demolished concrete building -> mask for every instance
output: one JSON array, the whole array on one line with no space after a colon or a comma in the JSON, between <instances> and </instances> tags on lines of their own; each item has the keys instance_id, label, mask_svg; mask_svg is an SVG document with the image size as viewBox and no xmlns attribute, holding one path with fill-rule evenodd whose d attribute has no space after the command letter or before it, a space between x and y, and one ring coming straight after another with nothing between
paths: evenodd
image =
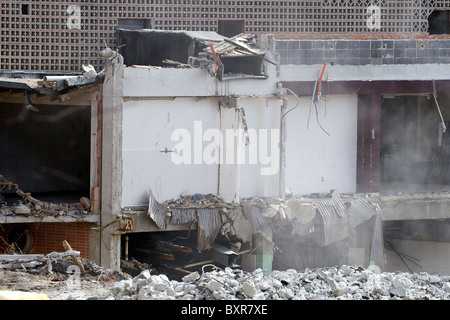
<instances>
[{"instance_id":1,"label":"demolished concrete building","mask_svg":"<svg viewBox=\"0 0 450 320\"><path fill-rule=\"evenodd\" d=\"M430 30L389 30L391 24L382 19L382 33L355 30L351 33L245 32L227 36L209 30L171 31L154 28L141 30L117 29L116 50L106 49L101 52L103 71L97 71L93 82L81 73L23 72L3 72L6 78L0 82L2 111L0 134L5 135L1 149L6 156L0 169L2 236L9 245L25 234L34 236L32 245L19 245L22 252L60 251L59 247L40 247L41 243L67 241L85 257L116 270L133 259L163 269L184 274L205 263L211 262L251 269L260 267L269 272L273 269L302 268L349 263L375 266L381 270L402 269L448 273L446 256L442 254L448 246L448 209L447 146L449 39L446 34L430 35ZM43 135L51 123L61 128ZM327 0L319 7L325 9L333 5ZM425 6L421 10L429 15L432 10ZM62 153L56 161L52 152ZM62 193L64 203L57 202Z\"/></svg>"}]
</instances>

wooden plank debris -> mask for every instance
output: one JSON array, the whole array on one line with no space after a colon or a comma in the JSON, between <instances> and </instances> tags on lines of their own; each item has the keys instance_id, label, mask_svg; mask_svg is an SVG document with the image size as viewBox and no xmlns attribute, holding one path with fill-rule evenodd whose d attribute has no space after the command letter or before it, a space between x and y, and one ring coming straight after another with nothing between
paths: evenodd
<instances>
[{"instance_id":1,"label":"wooden plank debris","mask_svg":"<svg viewBox=\"0 0 450 320\"><path fill-rule=\"evenodd\" d=\"M86 271L83 265L77 255L72 254L70 256L76 265L79 267L82 274L85 273L86 273ZM65 249L66 250L73 250L69 243L65 240L63 241L63 245Z\"/></svg>"}]
</instances>

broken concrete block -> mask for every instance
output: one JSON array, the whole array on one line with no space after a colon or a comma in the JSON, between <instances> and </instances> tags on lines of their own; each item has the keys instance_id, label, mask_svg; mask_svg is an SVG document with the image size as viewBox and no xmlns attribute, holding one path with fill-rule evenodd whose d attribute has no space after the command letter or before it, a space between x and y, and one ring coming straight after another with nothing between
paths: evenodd
<instances>
[{"instance_id":1,"label":"broken concrete block","mask_svg":"<svg viewBox=\"0 0 450 320\"><path fill-rule=\"evenodd\" d=\"M184 282L188 283L193 282L198 279L200 278L200 276L198 272L196 271L192 273L183 277L182 280Z\"/></svg>"},{"instance_id":2,"label":"broken concrete block","mask_svg":"<svg viewBox=\"0 0 450 320\"><path fill-rule=\"evenodd\" d=\"M147 280L151 278L151 274L149 270L143 270L140 274L133 278L133 282L134 280L135 282L139 279L143 279Z\"/></svg>"},{"instance_id":3,"label":"broken concrete block","mask_svg":"<svg viewBox=\"0 0 450 320\"><path fill-rule=\"evenodd\" d=\"M265 291L271 288L272 287L271 282L268 281L268 280L264 280L260 282L259 281L259 286L260 290Z\"/></svg>"},{"instance_id":4,"label":"broken concrete block","mask_svg":"<svg viewBox=\"0 0 450 320\"><path fill-rule=\"evenodd\" d=\"M195 292L196 286L192 284L191 284L184 286L183 290L185 294L195 294Z\"/></svg>"},{"instance_id":5,"label":"broken concrete block","mask_svg":"<svg viewBox=\"0 0 450 320\"><path fill-rule=\"evenodd\" d=\"M342 293L342 291L339 285L333 278L329 277L328 280L329 285L332 292L335 297L340 296Z\"/></svg>"},{"instance_id":6,"label":"broken concrete block","mask_svg":"<svg viewBox=\"0 0 450 320\"><path fill-rule=\"evenodd\" d=\"M134 288L133 281L132 279L126 279L128 280L123 280L118 282L112 287L111 291L113 295L118 296L126 295L131 293L134 292Z\"/></svg>"},{"instance_id":7,"label":"broken concrete block","mask_svg":"<svg viewBox=\"0 0 450 320\"><path fill-rule=\"evenodd\" d=\"M83 206L85 209L89 211L91 207L91 203L89 198L85 197L81 197L83 198L80 198L80 202Z\"/></svg>"},{"instance_id":8,"label":"broken concrete block","mask_svg":"<svg viewBox=\"0 0 450 320\"><path fill-rule=\"evenodd\" d=\"M357 279L359 281L367 281L373 273L367 270L362 270L360 274Z\"/></svg>"},{"instance_id":9,"label":"broken concrete block","mask_svg":"<svg viewBox=\"0 0 450 320\"><path fill-rule=\"evenodd\" d=\"M450 292L450 284L447 282L445 282L442 287L442 291L443 290L446 292Z\"/></svg>"},{"instance_id":10,"label":"broken concrete block","mask_svg":"<svg viewBox=\"0 0 450 320\"><path fill-rule=\"evenodd\" d=\"M338 272L342 274L343 276L347 276L352 274L354 273L354 269L347 265L342 265Z\"/></svg>"},{"instance_id":11,"label":"broken concrete block","mask_svg":"<svg viewBox=\"0 0 450 320\"><path fill-rule=\"evenodd\" d=\"M281 288L281 289L277 291L277 293L281 298L285 298L290 300L295 296L294 291L288 288Z\"/></svg>"},{"instance_id":12,"label":"broken concrete block","mask_svg":"<svg viewBox=\"0 0 450 320\"><path fill-rule=\"evenodd\" d=\"M239 285L239 281L236 280L232 278L226 278L225 282L227 282L225 283L231 287L237 287Z\"/></svg>"},{"instance_id":13,"label":"broken concrete block","mask_svg":"<svg viewBox=\"0 0 450 320\"><path fill-rule=\"evenodd\" d=\"M223 287L213 292L213 295L214 299L219 300L229 300L229 294L225 291Z\"/></svg>"},{"instance_id":14,"label":"broken concrete block","mask_svg":"<svg viewBox=\"0 0 450 320\"><path fill-rule=\"evenodd\" d=\"M167 292L165 293L169 296L175 297L177 296L177 292L171 287L167 287L165 292Z\"/></svg>"},{"instance_id":15,"label":"broken concrete block","mask_svg":"<svg viewBox=\"0 0 450 320\"><path fill-rule=\"evenodd\" d=\"M151 280L148 285L148 286L158 291L165 291L169 285L169 281L165 279L164 279L163 275L159 275L157 276L153 276L152 275ZM167 278L166 275L165 278Z\"/></svg>"},{"instance_id":16,"label":"broken concrete block","mask_svg":"<svg viewBox=\"0 0 450 320\"><path fill-rule=\"evenodd\" d=\"M245 282L244 282L240 289L241 293L245 296L249 298L253 298L254 295L258 293L258 289L256 287L252 282L248 281L247 281Z\"/></svg>"},{"instance_id":17,"label":"broken concrete block","mask_svg":"<svg viewBox=\"0 0 450 320\"><path fill-rule=\"evenodd\" d=\"M282 282L277 279L273 279L272 284L273 287L277 288L281 288L283 286Z\"/></svg>"},{"instance_id":18,"label":"broken concrete block","mask_svg":"<svg viewBox=\"0 0 450 320\"><path fill-rule=\"evenodd\" d=\"M21 203L14 207L14 212L17 214L24 214L26 215L31 213L31 209L25 205Z\"/></svg>"},{"instance_id":19,"label":"broken concrete block","mask_svg":"<svg viewBox=\"0 0 450 320\"><path fill-rule=\"evenodd\" d=\"M428 281L433 284L433 283L437 283L441 282L441 280L438 276L432 275L430 275Z\"/></svg>"},{"instance_id":20,"label":"broken concrete block","mask_svg":"<svg viewBox=\"0 0 450 320\"><path fill-rule=\"evenodd\" d=\"M407 296L406 295L406 289L404 288L392 287L389 289L389 293L394 296L403 297Z\"/></svg>"},{"instance_id":21,"label":"broken concrete block","mask_svg":"<svg viewBox=\"0 0 450 320\"><path fill-rule=\"evenodd\" d=\"M223 285L217 281L213 279L206 284L207 289L208 289L212 292L217 291L221 289Z\"/></svg>"}]
</instances>

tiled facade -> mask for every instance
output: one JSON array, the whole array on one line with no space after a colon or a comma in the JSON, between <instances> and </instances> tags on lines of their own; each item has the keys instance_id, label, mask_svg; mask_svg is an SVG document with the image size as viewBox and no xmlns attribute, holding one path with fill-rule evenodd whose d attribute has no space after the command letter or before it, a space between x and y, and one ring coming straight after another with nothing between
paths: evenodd
<instances>
[{"instance_id":1,"label":"tiled facade","mask_svg":"<svg viewBox=\"0 0 450 320\"><path fill-rule=\"evenodd\" d=\"M339 65L347 65L416 64L437 63L450 64L450 40L413 39L407 40L397 40L286 40L281 40L277 41L276 47L280 57L280 64L307 65L329 63Z\"/></svg>"},{"instance_id":2,"label":"tiled facade","mask_svg":"<svg viewBox=\"0 0 450 320\"><path fill-rule=\"evenodd\" d=\"M334 0L308 1L210 0L98 0L94 1L80 0L61 0L57 1L39 0L3 0L0 7L0 70L71 71L80 72L82 64L91 64L98 69L102 66L96 54L97 49L107 46L116 47L114 32L118 26L120 19L145 20L146 25L156 29L169 30L217 31L219 21L225 20L243 21L244 33L301 34L347 34L369 33L392 34L426 34L428 26L427 18L434 9L442 10L450 8L450 0ZM379 28L369 24L375 13L378 18ZM380 11L372 11L374 5ZM80 21L76 21L79 13Z\"/></svg>"}]
</instances>

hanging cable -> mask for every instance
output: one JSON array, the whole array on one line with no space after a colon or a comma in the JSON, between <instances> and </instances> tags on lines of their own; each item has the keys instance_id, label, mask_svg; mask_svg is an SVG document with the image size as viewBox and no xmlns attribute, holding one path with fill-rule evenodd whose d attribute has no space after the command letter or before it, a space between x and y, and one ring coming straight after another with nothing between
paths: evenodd
<instances>
[{"instance_id":1,"label":"hanging cable","mask_svg":"<svg viewBox=\"0 0 450 320\"><path fill-rule=\"evenodd\" d=\"M433 78L432 82L433 88L433 95L439 114L441 119L442 131L444 134L446 131L446 127L445 122L442 115L437 99L437 93L436 88L435 81Z\"/></svg>"},{"instance_id":2,"label":"hanging cable","mask_svg":"<svg viewBox=\"0 0 450 320\"><path fill-rule=\"evenodd\" d=\"M297 100L296 105L289 110L283 114L281 120L283 120L283 119L287 114L293 110L298 107L299 103L299 97L291 90L287 88L284 89L287 90L293 94L296 98Z\"/></svg>"},{"instance_id":3,"label":"hanging cable","mask_svg":"<svg viewBox=\"0 0 450 320\"><path fill-rule=\"evenodd\" d=\"M316 119L316 120L319 126L326 134L330 136L330 135L322 126L319 119L319 113L317 105L318 100L319 101L321 93L321 86L322 80L327 63L325 61L321 73L319 77L316 81L314 86L313 95L311 99L310 109L309 112L307 128L309 128L309 123L311 112L312 107L313 103L315 107Z\"/></svg>"}]
</instances>

